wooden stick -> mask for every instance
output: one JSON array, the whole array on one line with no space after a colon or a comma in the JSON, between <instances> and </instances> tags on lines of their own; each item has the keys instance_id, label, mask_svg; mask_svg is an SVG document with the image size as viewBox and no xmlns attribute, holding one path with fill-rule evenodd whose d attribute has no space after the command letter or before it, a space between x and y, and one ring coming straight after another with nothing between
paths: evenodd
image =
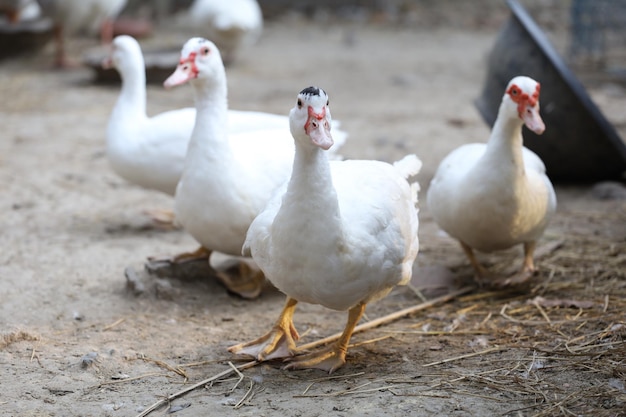
<instances>
[{"instance_id":1,"label":"wooden stick","mask_svg":"<svg viewBox=\"0 0 626 417\"><path fill-rule=\"evenodd\" d=\"M436 305L445 303L453 299L469 292L476 288L472 286L467 286L453 292L414 306L409 307L360 325L355 328L353 334L356 334L382 325L387 324L405 317L417 312L430 308ZM342 333L337 333L322 339L299 346L298 348L304 350L312 349L338 340Z\"/></svg>"}]
</instances>

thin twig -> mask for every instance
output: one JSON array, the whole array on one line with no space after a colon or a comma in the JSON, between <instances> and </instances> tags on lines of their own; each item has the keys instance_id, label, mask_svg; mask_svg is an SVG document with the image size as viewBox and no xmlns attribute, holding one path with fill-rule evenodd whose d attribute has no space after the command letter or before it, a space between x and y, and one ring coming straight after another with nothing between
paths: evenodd
<instances>
[{"instance_id":1,"label":"thin twig","mask_svg":"<svg viewBox=\"0 0 626 417\"><path fill-rule=\"evenodd\" d=\"M399 334L412 334L434 336L457 336L476 335L491 334L491 332L484 330L471 330L451 331L447 331L443 330L439 331L430 331L408 330L382 330L386 333Z\"/></svg>"},{"instance_id":2,"label":"thin twig","mask_svg":"<svg viewBox=\"0 0 626 417\"><path fill-rule=\"evenodd\" d=\"M98 385L98 387L115 384L123 383L154 376L165 376L169 374L158 372L152 372L154 373L150 373L137 376L133 377L123 378L110 381L103 382Z\"/></svg>"},{"instance_id":3,"label":"thin twig","mask_svg":"<svg viewBox=\"0 0 626 417\"><path fill-rule=\"evenodd\" d=\"M180 368L185 368L194 367L212 364L221 363L223 363L227 360L223 359L219 359L215 360L210 360L195 362L188 363L184 364L180 364L176 366Z\"/></svg>"},{"instance_id":4,"label":"thin twig","mask_svg":"<svg viewBox=\"0 0 626 417\"><path fill-rule=\"evenodd\" d=\"M429 301L427 299L420 290L416 286L409 284L407 284L408 288L411 289L420 300L421 302L425 302Z\"/></svg>"},{"instance_id":5,"label":"thin twig","mask_svg":"<svg viewBox=\"0 0 626 417\"><path fill-rule=\"evenodd\" d=\"M531 362L526 373L529 377L535 365L536 361L537 352L535 351L533 351L532 361Z\"/></svg>"},{"instance_id":6,"label":"thin twig","mask_svg":"<svg viewBox=\"0 0 626 417\"><path fill-rule=\"evenodd\" d=\"M101 330L104 331L102 332L107 331L120 324L126 320L126 318L121 318L119 319L113 323L106 326Z\"/></svg>"},{"instance_id":7,"label":"thin twig","mask_svg":"<svg viewBox=\"0 0 626 417\"><path fill-rule=\"evenodd\" d=\"M209 383L229 375L234 372L232 368L228 369L215 375L190 386L184 389L166 397L160 400L135 417L144 417L148 415L153 411L165 405L189 392ZM251 361L236 367L239 371L256 366L260 362L256 361Z\"/></svg>"},{"instance_id":8,"label":"thin twig","mask_svg":"<svg viewBox=\"0 0 626 417\"><path fill-rule=\"evenodd\" d=\"M142 357L141 359L148 362L152 362L183 377L184 377L187 381L188 377L185 371L179 367L174 367L163 361L156 359L149 358L145 357Z\"/></svg>"},{"instance_id":9,"label":"thin twig","mask_svg":"<svg viewBox=\"0 0 626 417\"><path fill-rule=\"evenodd\" d=\"M310 381L310 384L309 384L301 395L305 395L313 385L314 385L318 382L331 380L334 379L344 379L356 376L364 375L366 373L364 372L360 372L358 373L347 375L340 375L330 376L322 378L318 378Z\"/></svg>"},{"instance_id":10,"label":"thin twig","mask_svg":"<svg viewBox=\"0 0 626 417\"><path fill-rule=\"evenodd\" d=\"M538 309L540 313L544 318L549 325L552 326L552 323L550 319L545 311L540 305L536 299L533 301L533 305Z\"/></svg>"},{"instance_id":11,"label":"thin twig","mask_svg":"<svg viewBox=\"0 0 626 417\"><path fill-rule=\"evenodd\" d=\"M489 353L506 349L499 346L495 346L484 350L483 351L475 352L459 356L451 358L448 358L443 360L422 365L423 367L427 367L452 362L457 360L464 359Z\"/></svg>"},{"instance_id":12,"label":"thin twig","mask_svg":"<svg viewBox=\"0 0 626 417\"><path fill-rule=\"evenodd\" d=\"M395 385L390 385L388 386L379 387L375 388L372 388L364 390L359 390L356 388L352 390L346 390L333 393L325 394L300 395L294 395L293 398L301 398L324 397L334 397L344 395L360 394L364 393L388 390L397 386ZM367 385L370 383L362 385L361 386Z\"/></svg>"},{"instance_id":13,"label":"thin twig","mask_svg":"<svg viewBox=\"0 0 626 417\"><path fill-rule=\"evenodd\" d=\"M231 392L233 392L241 382L244 378L244 375L231 363L233 362L228 361L228 364L239 377L239 379L235 385L234 385L230 391Z\"/></svg>"},{"instance_id":14,"label":"thin twig","mask_svg":"<svg viewBox=\"0 0 626 417\"><path fill-rule=\"evenodd\" d=\"M248 390L244 395L240 401L236 404L235 403L234 409L238 409L241 408L246 400L250 395L254 386L254 381L252 380L250 380L250 386ZM240 373L235 367L234 369L239 373ZM242 377L243 379L243 374Z\"/></svg>"},{"instance_id":15,"label":"thin twig","mask_svg":"<svg viewBox=\"0 0 626 417\"><path fill-rule=\"evenodd\" d=\"M383 336L376 338L349 345L349 348L352 348L360 346L378 342L393 337L392 335L385 335L387 336Z\"/></svg>"}]
</instances>

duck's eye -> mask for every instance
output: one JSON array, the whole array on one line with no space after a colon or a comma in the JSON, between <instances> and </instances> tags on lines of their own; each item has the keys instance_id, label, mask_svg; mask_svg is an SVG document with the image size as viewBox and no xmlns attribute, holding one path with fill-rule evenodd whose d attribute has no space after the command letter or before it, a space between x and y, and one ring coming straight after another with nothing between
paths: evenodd
<instances>
[{"instance_id":1,"label":"duck's eye","mask_svg":"<svg viewBox=\"0 0 626 417\"><path fill-rule=\"evenodd\" d=\"M326 106L330 105L329 104L329 99L327 99Z\"/></svg>"},{"instance_id":2,"label":"duck's eye","mask_svg":"<svg viewBox=\"0 0 626 417\"><path fill-rule=\"evenodd\" d=\"M203 55L208 55L210 51L211 50L207 47L204 47L202 50Z\"/></svg>"},{"instance_id":3,"label":"duck's eye","mask_svg":"<svg viewBox=\"0 0 626 417\"><path fill-rule=\"evenodd\" d=\"M300 99L297 100L297 105L299 109L302 108L302 100Z\"/></svg>"},{"instance_id":4,"label":"duck's eye","mask_svg":"<svg viewBox=\"0 0 626 417\"><path fill-rule=\"evenodd\" d=\"M519 91L515 88L514 88L512 89L511 90L511 94L513 95L517 95Z\"/></svg>"}]
</instances>

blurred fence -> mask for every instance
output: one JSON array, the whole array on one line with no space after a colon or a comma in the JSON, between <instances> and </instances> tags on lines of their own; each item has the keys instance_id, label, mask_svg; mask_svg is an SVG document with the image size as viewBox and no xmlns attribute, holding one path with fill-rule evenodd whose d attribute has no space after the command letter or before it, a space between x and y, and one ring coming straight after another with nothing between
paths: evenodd
<instances>
[{"instance_id":1,"label":"blurred fence","mask_svg":"<svg viewBox=\"0 0 626 417\"><path fill-rule=\"evenodd\" d=\"M609 69L626 68L626 0L572 0L571 9L571 37L568 55L569 60L573 65L592 66Z\"/></svg>"}]
</instances>

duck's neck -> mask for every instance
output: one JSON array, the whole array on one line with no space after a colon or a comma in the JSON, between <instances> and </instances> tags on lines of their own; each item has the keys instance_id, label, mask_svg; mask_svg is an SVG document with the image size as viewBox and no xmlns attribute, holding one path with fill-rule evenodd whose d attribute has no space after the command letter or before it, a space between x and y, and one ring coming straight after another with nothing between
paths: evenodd
<instances>
[{"instance_id":1,"label":"duck's neck","mask_svg":"<svg viewBox=\"0 0 626 417\"><path fill-rule=\"evenodd\" d=\"M225 154L230 155L230 150L228 134L228 111L226 81L211 84L204 82L197 82L194 86L194 94L196 109L196 118L190 148L202 149L199 153L205 157L213 157L219 159L223 159Z\"/></svg>"},{"instance_id":2,"label":"duck's neck","mask_svg":"<svg viewBox=\"0 0 626 417\"><path fill-rule=\"evenodd\" d=\"M309 222L311 216L318 216L323 219L324 223L328 226L326 230L340 232L341 228L338 198L332 180L330 163L326 152L317 147L303 146L296 141L296 145L292 175L288 187L286 197L289 201L290 208L297 211L308 213L304 221Z\"/></svg>"},{"instance_id":3,"label":"duck's neck","mask_svg":"<svg viewBox=\"0 0 626 417\"><path fill-rule=\"evenodd\" d=\"M146 117L146 80L144 63L142 59L136 59L133 65L129 65L120 72L120 76L122 80L121 92L114 108L114 117L129 119L133 119L139 117Z\"/></svg>"},{"instance_id":4,"label":"duck's neck","mask_svg":"<svg viewBox=\"0 0 626 417\"><path fill-rule=\"evenodd\" d=\"M524 174L524 168L522 152L523 143L522 128L523 123L519 118L503 117L498 117L493 127L483 159L486 165L497 164L499 173L505 174L506 167L510 167L510 173L514 175Z\"/></svg>"}]
</instances>

